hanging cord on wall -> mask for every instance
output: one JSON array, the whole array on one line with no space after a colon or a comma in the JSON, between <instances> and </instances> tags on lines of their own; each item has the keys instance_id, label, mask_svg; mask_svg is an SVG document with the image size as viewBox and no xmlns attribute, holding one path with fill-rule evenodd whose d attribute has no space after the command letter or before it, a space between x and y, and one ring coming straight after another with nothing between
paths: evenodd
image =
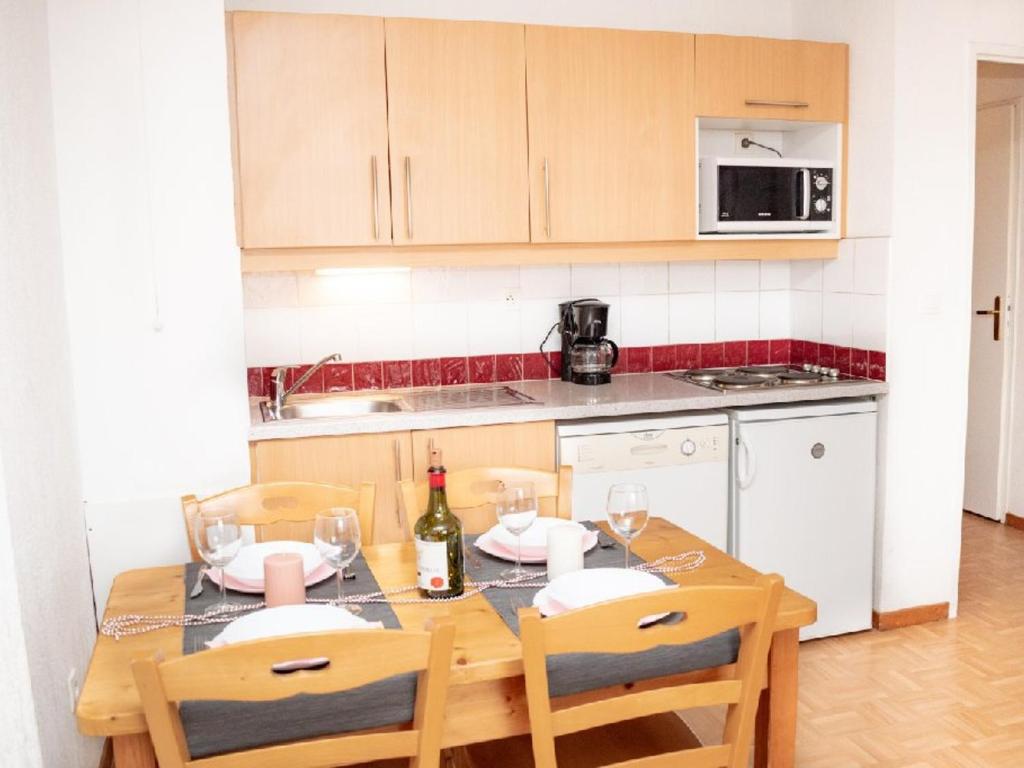
<instances>
[{"instance_id":1,"label":"hanging cord on wall","mask_svg":"<svg viewBox=\"0 0 1024 768\"><path fill-rule=\"evenodd\" d=\"M540 352L546 363L552 372L561 375L560 369L556 366L554 364L550 357L549 353L545 350L545 346L554 331L558 328L562 321L560 320L552 325L540 345Z\"/></svg>"},{"instance_id":2,"label":"hanging cord on wall","mask_svg":"<svg viewBox=\"0 0 1024 768\"><path fill-rule=\"evenodd\" d=\"M152 188L153 180L149 127L146 105L144 48L143 43L143 19L142 0L136 0L137 22L137 47L139 74L138 78L140 107L139 129L142 149L143 163L144 202L146 211L147 228L146 237L151 274L151 287L153 299L153 313L152 328L157 334L163 330L159 284L159 267L156 252L154 209Z\"/></svg>"},{"instance_id":3,"label":"hanging cord on wall","mask_svg":"<svg viewBox=\"0 0 1024 768\"><path fill-rule=\"evenodd\" d=\"M745 149L749 148L751 146L756 146L775 153L780 158L784 157L779 150L752 140L746 137L741 140L741 147Z\"/></svg>"}]
</instances>

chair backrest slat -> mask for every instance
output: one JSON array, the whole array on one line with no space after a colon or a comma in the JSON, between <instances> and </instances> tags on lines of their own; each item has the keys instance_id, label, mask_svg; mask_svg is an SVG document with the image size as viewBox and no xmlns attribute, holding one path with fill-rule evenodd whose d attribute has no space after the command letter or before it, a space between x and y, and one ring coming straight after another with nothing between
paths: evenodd
<instances>
[{"instance_id":1,"label":"chair backrest slat","mask_svg":"<svg viewBox=\"0 0 1024 768\"><path fill-rule=\"evenodd\" d=\"M427 631L360 630L301 635L248 642L165 661L155 657L136 659L132 666L160 768L299 768L327 765L341 765L390 758L410 758L413 768L438 768L446 696L454 637L454 623L447 618L428 621ZM194 760L190 757L177 703L209 700L246 702L282 700L301 693L318 694L341 692L406 673L418 674L412 729L366 732L280 744ZM328 659L326 667L277 674L271 667L281 662Z\"/></svg>"},{"instance_id":2,"label":"chair backrest slat","mask_svg":"<svg viewBox=\"0 0 1024 768\"><path fill-rule=\"evenodd\" d=\"M373 483L363 483L357 487L308 482L270 482L239 487L204 499L188 496L182 497L182 507L193 561L200 560L193 536L193 519L198 511L210 512L229 511L237 515L241 524L257 527L256 541L284 539L312 541L313 520L318 512L333 507L348 507L356 509L359 519L362 541L367 544L373 543L374 527L375 487Z\"/></svg>"},{"instance_id":3,"label":"chair backrest slat","mask_svg":"<svg viewBox=\"0 0 1024 768\"><path fill-rule=\"evenodd\" d=\"M446 480L446 493L450 509L461 519L466 533L480 533L495 525L494 499L502 484L511 485L532 482L538 499L541 515L571 518L571 467L563 466L556 472L517 467L486 467L449 471ZM401 504L410 536L417 520L426 507L430 487L426 481L416 482L406 480L399 483Z\"/></svg>"},{"instance_id":4,"label":"chair backrest slat","mask_svg":"<svg viewBox=\"0 0 1024 768\"><path fill-rule=\"evenodd\" d=\"M537 768L557 768L554 741L555 737L613 723L677 710L719 704L728 704L722 745L636 759L605 768L746 768L757 705L764 682L767 658L783 586L779 575L760 576L751 587L738 585L681 587L614 601L544 619L536 608L521 609L519 614L534 757ZM733 627L740 630L740 648L732 679L671 685L593 700L573 706L553 707L548 688L547 656L566 653L635 653L661 645L681 645L709 638ZM684 615L679 622L639 626L640 619L664 613L680 613Z\"/></svg>"}]
</instances>

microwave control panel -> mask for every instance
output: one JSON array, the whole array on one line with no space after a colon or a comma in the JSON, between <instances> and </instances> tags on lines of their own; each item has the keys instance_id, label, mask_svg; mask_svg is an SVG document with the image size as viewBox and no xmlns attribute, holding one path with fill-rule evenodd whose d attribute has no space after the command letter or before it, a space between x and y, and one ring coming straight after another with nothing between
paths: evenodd
<instances>
[{"instance_id":1,"label":"microwave control panel","mask_svg":"<svg viewBox=\"0 0 1024 768\"><path fill-rule=\"evenodd\" d=\"M811 186L810 195L810 206L808 218L814 221L831 221L833 206L833 170L829 168L811 168L810 173Z\"/></svg>"}]
</instances>

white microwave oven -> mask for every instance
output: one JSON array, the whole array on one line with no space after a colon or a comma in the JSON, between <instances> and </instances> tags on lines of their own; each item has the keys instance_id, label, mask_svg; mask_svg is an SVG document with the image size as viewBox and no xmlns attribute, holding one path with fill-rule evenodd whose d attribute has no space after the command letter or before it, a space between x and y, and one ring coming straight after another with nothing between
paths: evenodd
<instances>
[{"instance_id":1,"label":"white microwave oven","mask_svg":"<svg viewBox=\"0 0 1024 768\"><path fill-rule=\"evenodd\" d=\"M834 167L831 162L801 159L779 158L742 158L709 157L699 160L699 231L703 234L726 233L801 233L830 231L833 227L835 211L834 200Z\"/></svg>"}]
</instances>

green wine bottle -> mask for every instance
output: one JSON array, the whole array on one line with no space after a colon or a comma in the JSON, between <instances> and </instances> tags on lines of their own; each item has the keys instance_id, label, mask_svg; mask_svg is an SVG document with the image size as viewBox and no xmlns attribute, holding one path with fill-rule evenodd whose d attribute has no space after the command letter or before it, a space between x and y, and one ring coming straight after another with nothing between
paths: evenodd
<instances>
[{"instance_id":1,"label":"green wine bottle","mask_svg":"<svg viewBox=\"0 0 1024 768\"><path fill-rule=\"evenodd\" d=\"M427 598L443 598L461 595L464 590L464 555L462 525L459 519L449 511L446 494L445 481L446 471L442 463L440 450L434 449L430 451L430 466L428 472L430 489L426 512L417 520L414 530L417 566L417 584Z\"/></svg>"}]
</instances>

